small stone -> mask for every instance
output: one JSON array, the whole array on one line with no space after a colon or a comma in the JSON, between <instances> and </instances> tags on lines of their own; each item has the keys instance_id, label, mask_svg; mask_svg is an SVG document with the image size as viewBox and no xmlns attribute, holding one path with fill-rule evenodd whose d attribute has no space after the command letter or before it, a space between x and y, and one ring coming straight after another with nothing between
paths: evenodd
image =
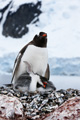
<instances>
[{"instance_id":1,"label":"small stone","mask_svg":"<svg viewBox=\"0 0 80 120\"><path fill-rule=\"evenodd\" d=\"M59 98L60 97L60 93L56 92L55 93L56 98Z\"/></svg>"},{"instance_id":2,"label":"small stone","mask_svg":"<svg viewBox=\"0 0 80 120\"><path fill-rule=\"evenodd\" d=\"M30 116L31 114L31 112L25 112L26 117L27 116Z\"/></svg>"},{"instance_id":3,"label":"small stone","mask_svg":"<svg viewBox=\"0 0 80 120\"><path fill-rule=\"evenodd\" d=\"M5 91L1 91L2 94L7 94L9 92Z\"/></svg>"},{"instance_id":4,"label":"small stone","mask_svg":"<svg viewBox=\"0 0 80 120\"><path fill-rule=\"evenodd\" d=\"M59 97L61 98L58 98L59 105L60 105L64 102L63 98Z\"/></svg>"},{"instance_id":5,"label":"small stone","mask_svg":"<svg viewBox=\"0 0 80 120\"><path fill-rule=\"evenodd\" d=\"M10 90L11 93L14 94L14 90Z\"/></svg>"},{"instance_id":6,"label":"small stone","mask_svg":"<svg viewBox=\"0 0 80 120\"><path fill-rule=\"evenodd\" d=\"M30 115L35 116L36 114L36 112L34 112Z\"/></svg>"},{"instance_id":7,"label":"small stone","mask_svg":"<svg viewBox=\"0 0 80 120\"><path fill-rule=\"evenodd\" d=\"M46 104L48 101L48 99L45 99L42 103L42 104Z\"/></svg>"},{"instance_id":8,"label":"small stone","mask_svg":"<svg viewBox=\"0 0 80 120\"><path fill-rule=\"evenodd\" d=\"M77 95L80 96L80 91L78 91Z\"/></svg>"},{"instance_id":9,"label":"small stone","mask_svg":"<svg viewBox=\"0 0 80 120\"><path fill-rule=\"evenodd\" d=\"M37 116L32 117L32 119L36 119L40 118L40 115L35 115Z\"/></svg>"},{"instance_id":10,"label":"small stone","mask_svg":"<svg viewBox=\"0 0 80 120\"><path fill-rule=\"evenodd\" d=\"M65 95L66 95L66 90L62 89L58 91L56 91L61 93Z\"/></svg>"},{"instance_id":11,"label":"small stone","mask_svg":"<svg viewBox=\"0 0 80 120\"><path fill-rule=\"evenodd\" d=\"M27 98L27 96L24 96L19 98L22 100L26 100Z\"/></svg>"},{"instance_id":12,"label":"small stone","mask_svg":"<svg viewBox=\"0 0 80 120\"><path fill-rule=\"evenodd\" d=\"M20 94L18 93L15 95L18 97L20 97Z\"/></svg>"},{"instance_id":13,"label":"small stone","mask_svg":"<svg viewBox=\"0 0 80 120\"><path fill-rule=\"evenodd\" d=\"M28 106L26 104L28 103L22 103L24 107Z\"/></svg>"},{"instance_id":14,"label":"small stone","mask_svg":"<svg viewBox=\"0 0 80 120\"><path fill-rule=\"evenodd\" d=\"M7 95L12 97L13 95L10 91Z\"/></svg>"}]
</instances>

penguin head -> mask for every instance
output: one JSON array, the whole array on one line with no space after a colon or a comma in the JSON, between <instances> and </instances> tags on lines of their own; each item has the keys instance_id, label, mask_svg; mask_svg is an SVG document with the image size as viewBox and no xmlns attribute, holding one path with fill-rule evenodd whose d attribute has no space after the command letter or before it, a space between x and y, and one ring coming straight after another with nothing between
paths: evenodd
<instances>
[{"instance_id":1,"label":"penguin head","mask_svg":"<svg viewBox=\"0 0 80 120\"><path fill-rule=\"evenodd\" d=\"M47 33L43 32L40 32L39 35L41 38L46 38L47 37Z\"/></svg>"},{"instance_id":2,"label":"penguin head","mask_svg":"<svg viewBox=\"0 0 80 120\"><path fill-rule=\"evenodd\" d=\"M44 84L42 85L38 83L37 86L37 90L42 92L49 91L55 91L56 89L56 88L52 82L47 80L45 77L40 76L41 82Z\"/></svg>"},{"instance_id":3,"label":"penguin head","mask_svg":"<svg viewBox=\"0 0 80 120\"><path fill-rule=\"evenodd\" d=\"M34 39L33 40L35 45L39 47L47 47L47 33L43 32L40 32L39 35L35 35Z\"/></svg>"}]
</instances>

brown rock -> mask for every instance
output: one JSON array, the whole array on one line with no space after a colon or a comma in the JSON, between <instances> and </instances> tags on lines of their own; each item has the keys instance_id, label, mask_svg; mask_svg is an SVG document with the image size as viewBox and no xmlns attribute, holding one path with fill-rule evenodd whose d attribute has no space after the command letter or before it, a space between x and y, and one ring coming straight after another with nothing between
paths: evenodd
<instances>
[{"instance_id":1,"label":"brown rock","mask_svg":"<svg viewBox=\"0 0 80 120\"><path fill-rule=\"evenodd\" d=\"M43 120L80 120L80 97L75 97L71 98L62 104L62 105L55 109L55 111L49 114L48 117L47 117Z\"/></svg>"},{"instance_id":2,"label":"brown rock","mask_svg":"<svg viewBox=\"0 0 80 120\"><path fill-rule=\"evenodd\" d=\"M23 116L23 108L22 103L17 99L19 98L14 97L10 97L6 95L0 95L0 120L5 120L9 119L7 120L11 119L12 120L12 119L17 120L14 118L18 117L18 118L22 118ZM19 120L20 119L18 119L18 120Z\"/></svg>"}]
</instances>

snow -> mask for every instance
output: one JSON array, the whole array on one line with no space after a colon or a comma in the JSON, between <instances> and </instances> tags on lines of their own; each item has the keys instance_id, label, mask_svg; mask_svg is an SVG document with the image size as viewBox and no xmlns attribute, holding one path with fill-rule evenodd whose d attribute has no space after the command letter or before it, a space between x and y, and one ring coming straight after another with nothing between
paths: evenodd
<instances>
[{"instance_id":1,"label":"snow","mask_svg":"<svg viewBox=\"0 0 80 120\"><path fill-rule=\"evenodd\" d=\"M80 43L80 21L79 23L80 19L80 1L78 0L74 1L76 0L69 0L63 1L65 0L59 0L55 1L55 0L52 2L47 0L47 1L46 5L44 2L45 5L43 5L42 9L44 12L40 17L45 19L43 20L44 19L39 19L41 20L41 24L39 25L43 24L42 27L44 24L44 30L48 33L49 43L48 42L49 56L52 57L65 57L63 58L67 57L68 58L73 57L80 56L80 51L79 47ZM45 18L42 16L46 16ZM47 27L46 25L47 23Z\"/></svg>"},{"instance_id":2,"label":"snow","mask_svg":"<svg viewBox=\"0 0 80 120\"><path fill-rule=\"evenodd\" d=\"M37 2L37 0L20 0L22 1L18 0L14 0L12 1L13 5L11 6L13 6L11 10L11 11L16 12L16 11L19 7L21 5L27 3L25 4L29 3L33 3L36 4ZM11 2L11 0L0 0L0 9L2 9L3 8Z\"/></svg>"},{"instance_id":3,"label":"snow","mask_svg":"<svg viewBox=\"0 0 80 120\"><path fill-rule=\"evenodd\" d=\"M6 6L8 5L11 0L0 0L0 9L2 9Z\"/></svg>"},{"instance_id":4,"label":"snow","mask_svg":"<svg viewBox=\"0 0 80 120\"><path fill-rule=\"evenodd\" d=\"M80 0L65 0L67 1L61 0L45 0L47 1L42 1L42 8L41 6L42 13L39 17L39 22L32 24L34 20L28 25L29 29L29 33L25 35L22 38L18 39L17 37L17 39L9 37L4 37L1 32L2 32L2 27L5 21L7 14L7 12L4 13L2 22L0 25L0 59L4 60L6 55L7 57L6 58L7 63L10 63L7 61L8 59L9 56L11 61L11 62L8 67L11 68L12 68L11 64L14 63L14 59L12 59L11 54L13 54L14 58L18 53L21 48L30 41L32 40L35 34L39 34L40 30L41 31L47 32L48 36L48 53L49 59L52 58L60 58L64 59L65 57L66 61L68 59L72 59L72 60L80 57ZM12 12L14 12L18 9L20 5L33 2L35 5L37 2L37 0L23 0L21 1L17 0L13 0L13 6L11 9L9 8ZM0 9L5 7L10 1L11 0L0 0ZM4 65L0 63L1 66L0 71L3 69L7 69L4 67L5 63ZM76 60L76 64L80 65L79 60ZM53 66L55 69L54 65L53 63ZM58 66L57 62L56 65ZM4 70L6 71L8 70Z\"/></svg>"},{"instance_id":5,"label":"snow","mask_svg":"<svg viewBox=\"0 0 80 120\"><path fill-rule=\"evenodd\" d=\"M9 11L16 12L20 5L27 3L25 4L30 3L36 4L37 2L37 0L20 0L22 1L17 0L13 0L13 6L11 10Z\"/></svg>"}]
</instances>

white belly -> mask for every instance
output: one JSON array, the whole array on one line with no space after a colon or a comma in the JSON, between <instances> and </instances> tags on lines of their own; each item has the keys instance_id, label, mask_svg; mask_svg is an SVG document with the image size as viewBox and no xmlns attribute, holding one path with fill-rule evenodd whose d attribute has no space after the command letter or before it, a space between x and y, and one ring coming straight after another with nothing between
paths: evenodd
<instances>
[{"instance_id":1,"label":"white belly","mask_svg":"<svg viewBox=\"0 0 80 120\"><path fill-rule=\"evenodd\" d=\"M34 73L38 73L40 75L44 76L47 66L48 60L48 55L47 48L43 48L37 47L33 45L29 45L29 47L28 47L23 55L22 60L21 58L21 63L19 69L18 76L23 73L26 72L27 68L26 70L26 64L23 62L26 61L31 65L31 68Z\"/></svg>"}]
</instances>

